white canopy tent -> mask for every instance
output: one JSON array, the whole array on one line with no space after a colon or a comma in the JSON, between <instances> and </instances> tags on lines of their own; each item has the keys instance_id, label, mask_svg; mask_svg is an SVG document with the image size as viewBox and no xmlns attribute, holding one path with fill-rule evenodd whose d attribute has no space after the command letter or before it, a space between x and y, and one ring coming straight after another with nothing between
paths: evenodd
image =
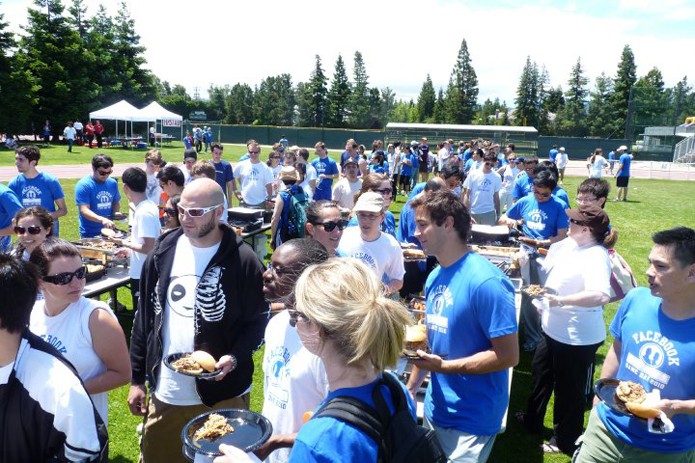
<instances>
[{"instance_id":1,"label":"white canopy tent","mask_svg":"<svg viewBox=\"0 0 695 463\"><path fill-rule=\"evenodd\" d=\"M182 123L183 117L168 110L155 101L154 101L140 110L139 111L138 120L152 122L155 124L155 131L159 133L163 133L163 127L180 127L181 133L181 137L183 137L182 131L183 129ZM157 122L159 122L159 127L157 127Z\"/></svg>"},{"instance_id":2,"label":"white canopy tent","mask_svg":"<svg viewBox=\"0 0 695 463\"><path fill-rule=\"evenodd\" d=\"M122 100L112 105L90 113L89 116L90 120L116 120L116 136L118 136L118 121L130 122L130 132L132 137L132 122L141 120L136 118L140 111L125 100ZM127 125L125 123L124 132L127 132Z\"/></svg>"}]
</instances>

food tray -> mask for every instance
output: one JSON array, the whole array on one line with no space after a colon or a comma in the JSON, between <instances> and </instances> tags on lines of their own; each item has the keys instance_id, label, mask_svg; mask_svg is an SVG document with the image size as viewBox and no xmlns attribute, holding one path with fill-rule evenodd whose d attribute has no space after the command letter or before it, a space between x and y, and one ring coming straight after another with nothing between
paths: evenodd
<instances>
[{"instance_id":1,"label":"food tray","mask_svg":"<svg viewBox=\"0 0 695 463\"><path fill-rule=\"evenodd\" d=\"M181 434L184 455L190 461L194 461L197 454L212 458L221 455L219 448L220 444L231 445L239 448L245 452L251 452L262 446L270 437L272 433L272 426L269 420L258 413L252 411L239 409L220 409L206 412L194 418L183 427ZM225 435L213 441L206 439L195 439L194 434L205 422L212 412L226 417L228 424L234 428L234 432Z\"/></svg>"},{"instance_id":2,"label":"food tray","mask_svg":"<svg viewBox=\"0 0 695 463\"><path fill-rule=\"evenodd\" d=\"M109 241L101 238L85 238L72 242L81 252L82 257L99 259L104 255L111 256L121 249L117 246L110 249L106 249L98 246L99 243L110 243Z\"/></svg>"}]
</instances>

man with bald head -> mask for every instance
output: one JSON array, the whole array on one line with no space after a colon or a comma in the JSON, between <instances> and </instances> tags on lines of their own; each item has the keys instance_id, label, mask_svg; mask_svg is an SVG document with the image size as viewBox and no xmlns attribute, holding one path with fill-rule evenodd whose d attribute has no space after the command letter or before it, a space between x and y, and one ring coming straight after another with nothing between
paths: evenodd
<instances>
[{"instance_id":1,"label":"man with bald head","mask_svg":"<svg viewBox=\"0 0 695 463\"><path fill-rule=\"evenodd\" d=\"M144 264L140 282L140 300L135 317L131 339L132 382L128 399L131 413L145 417L141 445L142 462L185 462L180 446L170 444L171 436L179 435L184 425L197 415L213 408L248 408L253 371L252 353L260 346L267 320L263 291L263 265L251 248L227 225L218 221L223 212L224 192L214 180L202 177L186 186L177 205L181 227L170 231L159 238ZM212 378L202 379L176 373L162 363L171 354L204 350L217 360L216 368L222 371ZM150 396L147 402L146 379L149 384Z\"/></svg>"}]
</instances>

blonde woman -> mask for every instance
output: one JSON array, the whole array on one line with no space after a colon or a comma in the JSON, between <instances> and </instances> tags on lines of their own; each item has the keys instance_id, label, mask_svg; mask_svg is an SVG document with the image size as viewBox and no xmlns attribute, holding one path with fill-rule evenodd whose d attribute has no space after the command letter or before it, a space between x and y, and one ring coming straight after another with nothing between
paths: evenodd
<instances>
[{"instance_id":1,"label":"blonde woman","mask_svg":"<svg viewBox=\"0 0 695 463\"><path fill-rule=\"evenodd\" d=\"M413 321L404 305L383 297L381 283L367 266L358 260L346 259L330 259L324 263L308 267L299 278L295 291L296 299L295 309L289 311L289 323L296 328L304 348L321 359L325 367L330 391L324 403L335 397L354 397L374 407L372 392L377 386L387 402L393 403L387 387L380 381L386 367L395 365L402 350L405 326ZM313 418L303 425L298 434L290 455L289 462L377 462L378 444L366 434L336 418L321 416ZM237 449L222 445L221 450L226 456L216 458L215 462L248 462L248 457ZM408 394L404 394L414 420L414 404Z\"/></svg>"}]
</instances>

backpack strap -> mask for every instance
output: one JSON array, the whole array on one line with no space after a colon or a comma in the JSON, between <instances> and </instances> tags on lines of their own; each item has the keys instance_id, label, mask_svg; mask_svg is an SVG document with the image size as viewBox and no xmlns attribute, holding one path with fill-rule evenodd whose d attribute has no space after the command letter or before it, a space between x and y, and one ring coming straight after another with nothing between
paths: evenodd
<instances>
[{"instance_id":1,"label":"backpack strap","mask_svg":"<svg viewBox=\"0 0 695 463\"><path fill-rule=\"evenodd\" d=\"M362 401L353 397L345 396L332 398L315 414L313 418L322 417L332 417L351 425L366 434L376 442L381 447L382 438L384 434L384 427L376 413L369 405Z\"/></svg>"}]
</instances>

